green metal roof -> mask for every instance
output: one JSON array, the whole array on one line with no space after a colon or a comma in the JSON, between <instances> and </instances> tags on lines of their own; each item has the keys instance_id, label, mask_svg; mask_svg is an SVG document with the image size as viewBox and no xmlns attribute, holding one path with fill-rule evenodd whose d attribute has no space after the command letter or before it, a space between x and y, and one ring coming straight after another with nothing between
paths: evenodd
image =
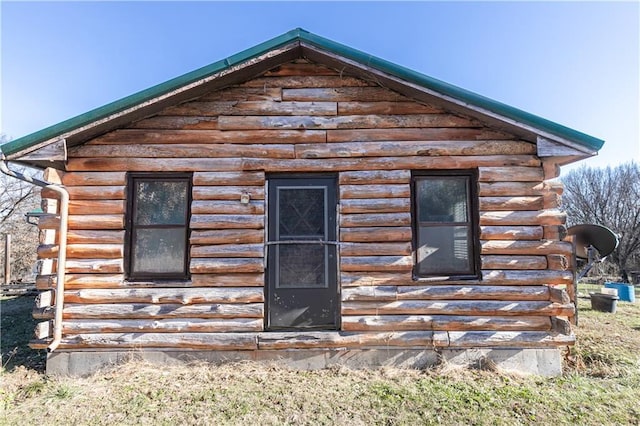
<instances>
[{"instance_id":1,"label":"green metal roof","mask_svg":"<svg viewBox=\"0 0 640 426\"><path fill-rule=\"evenodd\" d=\"M224 59L167 81L31 134L1 145L0 149L6 155L17 153L49 140L163 95L278 48L296 41L305 43L376 69L406 81L518 122L551 134L593 150L598 150L603 146L604 141L513 107L439 80L319 36L300 28L298 28Z\"/></svg>"}]
</instances>

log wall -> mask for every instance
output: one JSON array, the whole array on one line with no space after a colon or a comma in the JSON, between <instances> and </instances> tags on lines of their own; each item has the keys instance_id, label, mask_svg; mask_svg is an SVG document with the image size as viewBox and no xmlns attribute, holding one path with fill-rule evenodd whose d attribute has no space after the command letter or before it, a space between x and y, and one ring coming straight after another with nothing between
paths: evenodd
<instances>
[{"instance_id":1,"label":"log wall","mask_svg":"<svg viewBox=\"0 0 640 426\"><path fill-rule=\"evenodd\" d=\"M556 334L554 317L572 316L574 308L560 289L573 281L571 244L563 242L565 215L557 209L561 188L547 181L534 144L431 105L422 104L370 82L300 60L274 69L253 80L168 108L158 114L96 138L70 150L67 171L60 176L71 197L62 349L124 347L216 349L280 349L313 347L450 346L542 347L567 344L573 337ZM269 173L334 172L339 183L341 331L323 333L264 333L264 270L265 184ZM412 170L450 170L478 169L481 279L457 281L445 278L413 279L413 256L410 182ZM190 280L171 282L126 281L124 266L124 243L126 175L130 172L193 171L193 196L190 239ZM52 232L59 222L53 210L39 222L44 232L38 254L49 267L42 270L36 284L43 292L55 288L56 237ZM44 346L52 317L51 303L38 305L33 315L43 319L34 347ZM56 195L42 191L51 206ZM250 203L239 203L242 194L249 194Z\"/></svg>"}]
</instances>

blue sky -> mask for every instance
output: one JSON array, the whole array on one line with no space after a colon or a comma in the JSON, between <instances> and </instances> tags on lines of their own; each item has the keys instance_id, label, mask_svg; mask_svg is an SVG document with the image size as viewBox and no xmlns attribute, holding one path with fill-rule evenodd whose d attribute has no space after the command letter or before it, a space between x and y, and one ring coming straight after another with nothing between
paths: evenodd
<instances>
[{"instance_id":1,"label":"blue sky","mask_svg":"<svg viewBox=\"0 0 640 426\"><path fill-rule=\"evenodd\" d=\"M328 38L600 138L607 141L599 156L579 164L605 166L640 158L640 3L636 2L448 2L31 2L5 1L1 1L1 94L0 132L11 138L20 137L228 56L299 26Z\"/></svg>"}]
</instances>

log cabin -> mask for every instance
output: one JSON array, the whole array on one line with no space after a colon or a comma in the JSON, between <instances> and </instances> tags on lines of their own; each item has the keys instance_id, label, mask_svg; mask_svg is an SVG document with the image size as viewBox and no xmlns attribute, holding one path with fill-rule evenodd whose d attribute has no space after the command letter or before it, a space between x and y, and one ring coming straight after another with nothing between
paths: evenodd
<instances>
[{"instance_id":1,"label":"log cabin","mask_svg":"<svg viewBox=\"0 0 640 426\"><path fill-rule=\"evenodd\" d=\"M561 373L561 352L576 341L571 327L575 310L573 246L565 240L565 215L559 207L562 185L556 181L560 166L595 155L604 141L297 28L253 48L1 146L4 165L14 163L45 169L41 203L38 288L40 292L33 314L39 321L31 348L48 349L47 371L59 374L86 374L132 355L160 362L183 360L268 360L299 368L320 368L335 364L354 367L387 365L419 367L443 361L462 364L489 358L503 368L548 375Z\"/></svg>"}]
</instances>

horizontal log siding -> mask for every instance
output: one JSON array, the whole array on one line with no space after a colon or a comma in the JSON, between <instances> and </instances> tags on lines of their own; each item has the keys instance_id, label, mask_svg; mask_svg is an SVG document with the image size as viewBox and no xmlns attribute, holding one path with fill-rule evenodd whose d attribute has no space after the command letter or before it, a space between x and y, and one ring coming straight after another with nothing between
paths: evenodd
<instances>
[{"instance_id":1,"label":"horizontal log siding","mask_svg":"<svg viewBox=\"0 0 640 426\"><path fill-rule=\"evenodd\" d=\"M191 263L190 267L192 286L223 287L221 294L239 287L252 287L263 296L264 276L263 272L265 211L265 172L223 172L202 171L194 173L192 214L190 244ZM249 197L249 203L240 202L241 197ZM268 91L271 95L279 96L279 91ZM237 92L239 97L242 92L241 89L229 89ZM246 94L251 97L256 95Z\"/></svg>"},{"instance_id":2,"label":"horizontal log siding","mask_svg":"<svg viewBox=\"0 0 640 426\"><path fill-rule=\"evenodd\" d=\"M65 305L70 311L65 312L64 334L93 334L96 339L86 347L112 346L115 342L104 333L175 333L175 337L157 340L173 347L192 347L186 343L194 333L254 332L263 330L264 277L262 273L264 194L264 172L198 172L194 174L193 213L194 230L191 236L192 277L188 282L128 282L123 276L125 172L68 172L62 177L70 192L70 218ZM48 273L39 275L37 282L38 289L56 289L55 275ZM56 258L57 244L42 244L37 251L41 258ZM43 219L41 227L54 227L59 222L55 215ZM52 307L42 307L35 315L47 318L53 314ZM240 195L248 193L252 201L247 204L239 203ZM220 347L229 347L228 339L223 338ZM79 347L68 344L69 337L61 347ZM160 311L156 312L153 306L160 306ZM54 262L50 272L56 272ZM129 309L136 305L135 314ZM88 313L94 308L98 314ZM212 342L206 347L217 347Z\"/></svg>"},{"instance_id":3,"label":"horizontal log siding","mask_svg":"<svg viewBox=\"0 0 640 426\"><path fill-rule=\"evenodd\" d=\"M374 83L300 60L276 68L253 80L168 108L158 114L96 138L69 151L68 171L60 177L71 193L71 208L62 348L163 347L202 349L271 349L341 347L507 346L536 347L571 343L571 336L553 336L551 316L572 314L573 307L558 287L572 283L571 246L561 241L566 217L558 209L562 187L546 181L534 144L431 105L420 104ZM265 192L267 173L334 172L339 179L340 271L343 332L263 333ZM482 279L459 281L442 278L413 280L410 170L441 170L478 168ZM193 171L193 197L190 240L190 280L174 282L127 282L123 270L125 189L127 172ZM39 248L39 255L53 267L37 276L38 289L55 289L56 240L50 234ZM59 221L54 212L40 220L42 230L55 228ZM39 307L35 315L46 320L52 317L51 307ZM249 203L239 202L248 195Z\"/></svg>"}]
</instances>

